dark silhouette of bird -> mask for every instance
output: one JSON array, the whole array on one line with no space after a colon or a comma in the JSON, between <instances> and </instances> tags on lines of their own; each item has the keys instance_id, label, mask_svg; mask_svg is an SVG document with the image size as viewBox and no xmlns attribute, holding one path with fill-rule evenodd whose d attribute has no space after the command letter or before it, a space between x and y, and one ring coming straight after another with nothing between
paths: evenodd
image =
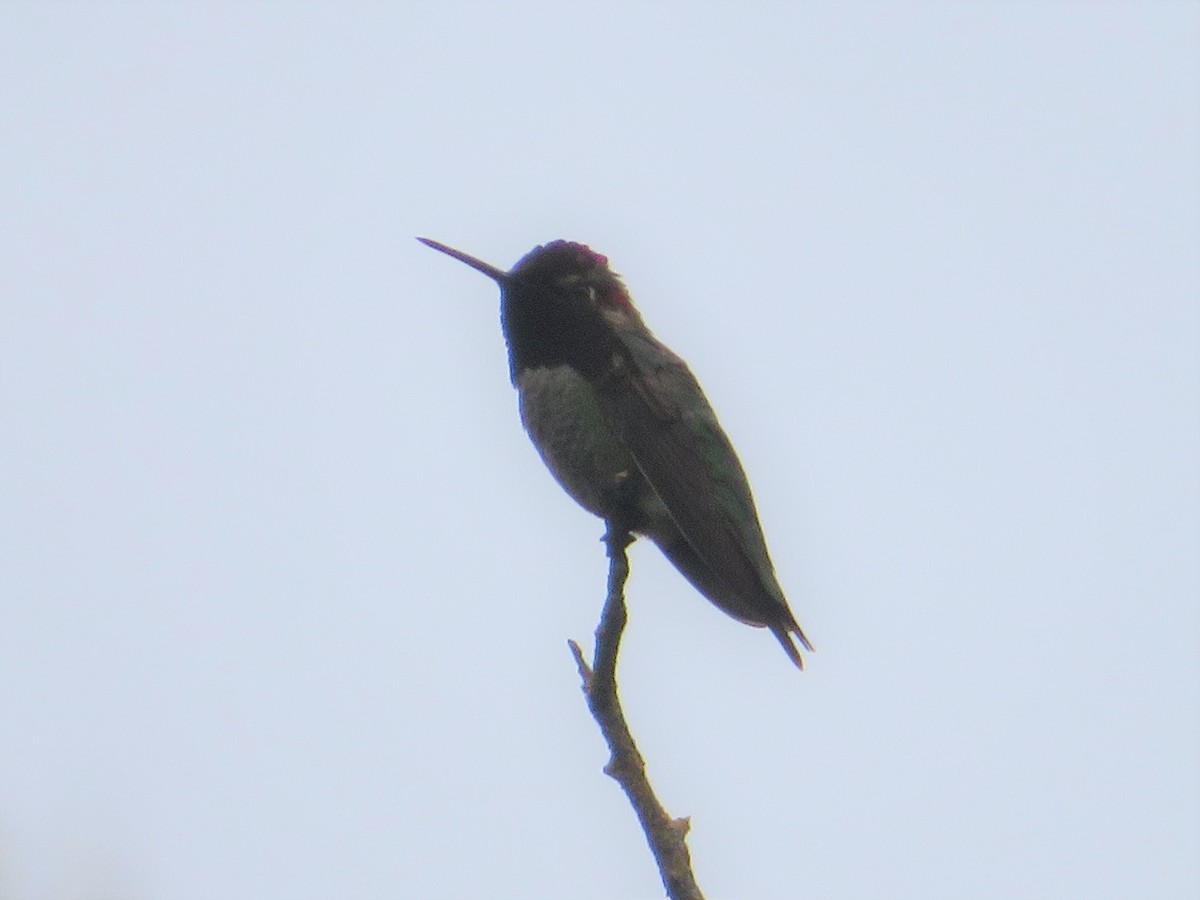
<instances>
[{"instance_id":1,"label":"dark silhouette of bird","mask_svg":"<svg viewBox=\"0 0 1200 900\"><path fill-rule=\"evenodd\" d=\"M569 495L590 512L619 527L650 538L685 577L716 606L742 622L771 630L797 667L804 667L793 637L808 651L813 649L789 607L772 565L744 470L703 391L684 361L654 337L631 302L629 293L604 256L581 244L558 240L532 250L507 272L435 241L419 237L421 241L494 279L501 289L501 319L522 421L548 468Z\"/></svg>"}]
</instances>

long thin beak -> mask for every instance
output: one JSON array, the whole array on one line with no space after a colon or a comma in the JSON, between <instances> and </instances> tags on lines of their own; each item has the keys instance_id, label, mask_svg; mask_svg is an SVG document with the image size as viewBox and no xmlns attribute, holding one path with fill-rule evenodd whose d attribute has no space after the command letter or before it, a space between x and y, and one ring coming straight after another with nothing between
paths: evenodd
<instances>
[{"instance_id":1,"label":"long thin beak","mask_svg":"<svg viewBox=\"0 0 1200 900\"><path fill-rule=\"evenodd\" d=\"M502 285L508 280L507 272L456 249L428 238L418 237L417 240L433 249L440 251L486 275Z\"/></svg>"}]
</instances>

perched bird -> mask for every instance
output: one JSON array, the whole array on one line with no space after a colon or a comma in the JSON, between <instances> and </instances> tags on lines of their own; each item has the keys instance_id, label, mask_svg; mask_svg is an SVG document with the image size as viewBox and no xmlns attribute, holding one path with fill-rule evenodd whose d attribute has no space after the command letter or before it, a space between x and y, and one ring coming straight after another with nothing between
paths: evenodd
<instances>
[{"instance_id":1,"label":"perched bird","mask_svg":"<svg viewBox=\"0 0 1200 900\"><path fill-rule=\"evenodd\" d=\"M581 244L558 240L532 250L507 272L438 242L420 237L421 242L462 262L495 280L501 289L501 322L509 353L511 379L518 391L521 420L548 468L568 494L589 512L654 541L685 577L716 606L743 623L771 629L797 667L804 668L793 634L808 651L813 649L788 606L770 560L745 473L702 390L684 361L654 337L632 304L629 293L604 256Z\"/></svg>"}]
</instances>

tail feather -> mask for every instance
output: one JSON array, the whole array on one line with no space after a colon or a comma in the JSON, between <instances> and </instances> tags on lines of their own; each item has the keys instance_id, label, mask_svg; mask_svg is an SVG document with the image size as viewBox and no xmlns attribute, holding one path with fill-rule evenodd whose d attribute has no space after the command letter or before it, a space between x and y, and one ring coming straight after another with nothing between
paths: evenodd
<instances>
[{"instance_id":1,"label":"tail feather","mask_svg":"<svg viewBox=\"0 0 1200 900\"><path fill-rule=\"evenodd\" d=\"M803 671L804 667L803 658L792 639L794 633L805 649L810 652L814 652L814 648L798 625L793 622L791 627L776 625L769 626L771 630L790 658L799 670Z\"/></svg>"},{"instance_id":2,"label":"tail feather","mask_svg":"<svg viewBox=\"0 0 1200 900\"><path fill-rule=\"evenodd\" d=\"M793 633L804 649L812 653L814 649L785 602L765 593L761 595L759 601L750 605L743 596L732 595L724 581L695 551L681 535L652 535L650 535L668 558L696 589L719 608L736 619L754 626L770 628L797 668L804 670L803 659L792 638Z\"/></svg>"}]
</instances>

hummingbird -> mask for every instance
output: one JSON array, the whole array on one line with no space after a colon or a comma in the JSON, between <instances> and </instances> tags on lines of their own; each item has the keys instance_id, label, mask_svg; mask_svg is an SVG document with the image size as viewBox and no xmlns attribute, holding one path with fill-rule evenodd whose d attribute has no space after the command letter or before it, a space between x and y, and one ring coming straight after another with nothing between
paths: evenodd
<instances>
[{"instance_id":1,"label":"hummingbird","mask_svg":"<svg viewBox=\"0 0 1200 900\"><path fill-rule=\"evenodd\" d=\"M721 610L748 625L769 628L797 667L803 669L803 659L792 636L808 651L813 649L790 609L771 562L746 475L706 396L685 362L653 335L634 306L622 279L610 269L607 258L582 244L559 240L534 248L508 272L437 241L417 239L493 279L501 290L501 324L509 353L510 377L518 392L521 421L548 469L568 494L584 509L632 533L650 538L694 587Z\"/></svg>"}]
</instances>

